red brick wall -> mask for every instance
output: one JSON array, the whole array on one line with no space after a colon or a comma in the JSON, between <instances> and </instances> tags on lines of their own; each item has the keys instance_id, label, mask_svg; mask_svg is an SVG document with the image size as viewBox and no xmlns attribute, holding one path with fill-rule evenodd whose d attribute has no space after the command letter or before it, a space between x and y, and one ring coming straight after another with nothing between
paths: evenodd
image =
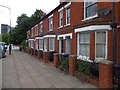
<instances>
[{"instance_id":1,"label":"red brick wall","mask_svg":"<svg viewBox=\"0 0 120 90\"><path fill-rule=\"evenodd\" d=\"M91 31L90 34L90 60L94 60L95 58L95 31Z\"/></svg>"},{"instance_id":2,"label":"red brick wall","mask_svg":"<svg viewBox=\"0 0 120 90\"><path fill-rule=\"evenodd\" d=\"M58 30L59 24L59 15L58 17L59 14L57 9L53 14L53 30L56 31Z\"/></svg>"},{"instance_id":3,"label":"red brick wall","mask_svg":"<svg viewBox=\"0 0 120 90\"><path fill-rule=\"evenodd\" d=\"M47 23L49 23L48 18L45 18L43 21L43 32L48 32L49 28L49 24Z\"/></svg>"},{"instance_id":4,"label":"red brick wall","mask_svg":"<svg viewBox=\"0 0 120 90\"><path fill-rule=\"evenodd\" d=\"M37 26L38 24L38 36L40 32L40 24L38 22Z\"/></svg>"},{"instance_id":5,"label":"red brick wall","mask_svg":"<svg viewBox=\"0 0 120 90\"><path fill-rule=\"evenodd\" d=\"M99 88L112 88L112 65L100 64L99 67Z\"/></svg>"}]
</instances>

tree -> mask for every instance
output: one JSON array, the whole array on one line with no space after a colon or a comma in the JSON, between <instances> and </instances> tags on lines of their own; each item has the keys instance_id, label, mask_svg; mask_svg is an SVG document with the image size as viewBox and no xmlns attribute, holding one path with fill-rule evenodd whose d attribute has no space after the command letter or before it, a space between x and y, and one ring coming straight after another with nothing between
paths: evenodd
<instances>
[{"instance_id":1,"label":"tree","mask_svg":"<svg viewBox=\"0 0 120 90\"><path fill-rule=\"evenodd\" d=\"M37 10L36 8L36 12L35 10L34 14L31 15L31 17L29 17L25 14L23 14L20 16L18 16L17 20L17 24L15 28L13 28L13 30L11 32L11 43L15 44L16 46L16 44L19 45L20 45L23 40L26 40L27 32L30 28L39 22L41 18L43 18L46 14L41 10Z\"/></svg>"},{"instance_id":2,"label":"tree","mask_svg":"<svg viewBox=\"0 0 120 90\"><path fill-rule=\"evenodd\" d=\"M9 33L3 33L5 34L1 34L0 37L2 40L0 41L7 43L9 43Z\"/></svg>"}]
</instances>

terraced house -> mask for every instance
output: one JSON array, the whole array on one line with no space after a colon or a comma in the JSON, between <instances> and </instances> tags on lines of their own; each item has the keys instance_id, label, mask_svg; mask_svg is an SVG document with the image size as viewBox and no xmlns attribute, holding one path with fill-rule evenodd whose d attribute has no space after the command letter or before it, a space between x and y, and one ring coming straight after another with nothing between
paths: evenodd
<instances>
[{"instance_id":1,"label":"terraced house","mask_svg":"<svg viewBox=\"0 0 120 90\"><path fill-rule=\"evenodd\" d=\"M112 77L115 73L114 77L120 78L116 76L116 69L118 73L118 67L120 63L120 51L119 53L120 47L120 11L119 13L120 7L120 2L99 2L99 0L93 0L92 2L88 2L85 0L82 2L61 2L59 6L58 6L44 17L34 26L27 32L27 39L29 48L28 52L35 57L42 58L47 63L52 62L57 68L57 64L55 63L59 61L59 54L63 54L64 55L69 56L69 62L72 61L69 64L69 73L72 74L75 72L75 60L73 59L82 60L88 62L94 63L94 62L99 64L98 69L99 67L99 78L97 86L102 87L112 87L114 82L113 77ZM53 54L56 53L58 54Z\"/></svg>"}]
</instances>

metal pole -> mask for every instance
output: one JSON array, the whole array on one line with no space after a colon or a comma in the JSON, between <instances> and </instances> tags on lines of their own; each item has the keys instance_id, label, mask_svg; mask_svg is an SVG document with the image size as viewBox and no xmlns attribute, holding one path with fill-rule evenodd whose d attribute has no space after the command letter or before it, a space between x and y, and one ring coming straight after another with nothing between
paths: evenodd
<instances>
[{"instance_id":1,"label":"metal pole","mask_svg":"<svg viewBox=\"0 0 120 90\"><path fill-rule=\"evenodd\" d=\"M0 5L1 7L6 8L10 11L10 28L9 35L10 33L9 38L9 54L11 54L11 9L10 8L6 6Z\"/></svg>"},{"instance_id":2,"label":"metal pole","mask_svg":"<svg viewBox=\"0 0 120 90\"><path fill-rule=\"evenodd\" d=\"M114 70L113 71L115 75L116 81L117 79L117 84L118 86L116 87L120 88L120 65L118 64L117 57L117 37L116 33L115 28L117 28L117 24L115 22L115 17L114 15L115 11L114 13L115 7L114 9L115 4L114 6L114 0L112 2L112 33L113 37L112 42L112 46L113 50L112 48L113 53L112 51L113 59L113 64Z\"/></svg>"}]
</instances>

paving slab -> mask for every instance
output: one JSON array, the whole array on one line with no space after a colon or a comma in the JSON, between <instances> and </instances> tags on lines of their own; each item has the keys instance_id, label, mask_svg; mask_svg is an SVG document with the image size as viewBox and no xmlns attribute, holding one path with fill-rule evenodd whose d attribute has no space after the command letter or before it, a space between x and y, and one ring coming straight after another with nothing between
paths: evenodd
<instances>
[{"instance_id":1,"label":"paving slab","mask_svg":"<svg viewBox=\"0 0 120 90\"><path fill-rule=\"evenodd\" d=\"M79 80L74 77L67 74L66 75L58 69L54 68L54 67L44 63L43 60L39 60L38 58L34 58L34 56L31 56L25 53L18 51L12 51L12 55L7 55L7 57L2 59L2 87L5 88L98 88L92 85L87 83L83 83L79 81Z\"/></svg>"}]
</instances>

